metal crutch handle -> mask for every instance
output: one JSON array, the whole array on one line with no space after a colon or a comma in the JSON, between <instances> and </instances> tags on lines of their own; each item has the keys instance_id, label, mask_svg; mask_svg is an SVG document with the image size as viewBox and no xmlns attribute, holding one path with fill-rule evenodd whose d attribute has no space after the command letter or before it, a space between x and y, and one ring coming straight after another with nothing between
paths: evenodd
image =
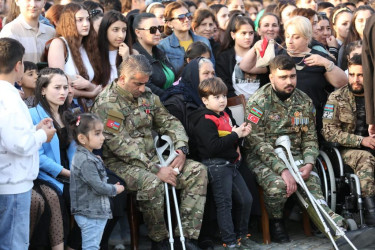
<instances>
[{"instance_id":1,"label":"metal crutch handle","mask_svg":"<svg viewBox=\"0 0 375 250\"><path fill-rule=\"evenodd\" d=\"M159 135L154 138L154 144L161 166L162 167L167 167L179 154L174 150L174 146L172 141L170 137L164 134L161 138L168 143L166 143L160 147L156 147L159 139ZM174 249L174 245L173 232L171 220L171 213L169 195L168 184L164 182L165 189L167 208L168 223L169 233L169 240L172 250ZM179 210L176 192L174 186L172 186L172 192L174 200L175 207L179 230L180 235L180 239L182 246L183 250L185 250L185 239L183 235L182 225ZM164 161L163 154L169 147L169 155L166 161L165 159Z\"/></svg>"}]
</instances>

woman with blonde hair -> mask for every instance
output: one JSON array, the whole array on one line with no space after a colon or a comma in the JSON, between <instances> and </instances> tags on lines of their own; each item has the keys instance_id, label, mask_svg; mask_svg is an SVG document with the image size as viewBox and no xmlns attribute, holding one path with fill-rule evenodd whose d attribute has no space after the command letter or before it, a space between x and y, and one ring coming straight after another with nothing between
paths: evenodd
<instances>
[{"instance_id":1,"label":"woman with blonde hair","mask_svg":"<svg viewBox=\"0 0 375 250\"><path fill-rule=\"evenodd\" d=\"M297 74L297 87L304 92L311 98L316 109L316 117L317 131L321 131L322 125L323 109L328 97L328 94L336 88L340 88L346 84L348 80L343 70L336 66L331 58L326 54L310 48L308 46L311 41L313 36L313 32L310 20L305 17L300 16L296 16L287 21L284 25L285 31L285 39L286 49L281 51L284 55L285 53L292 57L296 64Z\"/></svg>"},{"instance_id":2,"label":"woman with blonde hair","mask_svg":"<svg viewBox=\"0 0 375 250\"><path fill-rule=\"evenodd\" d=\"M92 27L92 24L88 10L83 5L76 3L71 3L66 5L61 15L56 28L56 33L57 37L51 42L48 55L48 61L49 67L58 68L62 69L68 76L74 79L72 83L74 89L75 97L94 98L102 89L101 71L99 51L97 44L97 37L96 33Z\"/></svg>"}]
</instances>

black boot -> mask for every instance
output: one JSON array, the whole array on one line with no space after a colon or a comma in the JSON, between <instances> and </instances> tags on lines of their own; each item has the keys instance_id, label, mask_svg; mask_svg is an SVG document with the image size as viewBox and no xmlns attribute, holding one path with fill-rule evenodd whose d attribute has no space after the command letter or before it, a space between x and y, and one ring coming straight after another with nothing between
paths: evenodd
<instances>
[{"instance_id":1,"label":"black boot","mask_svg":"<svg viewBox=\"0 0 375 250\"><path fill-rule=\"evenodd\" d=\"M201 249L198 245L198 240L193 239L189 239L185 238L185 244L186 250L201 250ZM175 238L175 249L177 250L181 250L183 249L182 246L180 239L181 238Z\"/></svg>"},{"instance_id":2,"label":"black boot","mask_svg":"<svg viewBox=\"0 0 375 250\"><path fill-rule=\"evenodd\" d=\"M270 229L271 241L279 243L285 243L290 242L290 240L286 230L285 227L283 219L270 219L269 223L270 227Z\"/></svg>"},{"instance_id":3,"label":"black boot","mask_svg":"<svg viewBox=\"0 0 375 250\"><path fill-rule=\"evenodd\" d=\"M169 239L165 239L159 242L158 242L152 240L152 245L151 250L168 250L172 249L170 247Z\"/></svg>"},{"instance_id":4,"label":"black boot","mask_svg":"<svg viewBox=\"0 0 375 250\"><path fill-rule=\"evenodd\" d=\"M371 197L365 197L363 198L364 204L364 208L365 208L364 212L364 216L365 222L368 226L374 226L375 224L375 197L373 196Z\"/></svg>"}]
</instances>

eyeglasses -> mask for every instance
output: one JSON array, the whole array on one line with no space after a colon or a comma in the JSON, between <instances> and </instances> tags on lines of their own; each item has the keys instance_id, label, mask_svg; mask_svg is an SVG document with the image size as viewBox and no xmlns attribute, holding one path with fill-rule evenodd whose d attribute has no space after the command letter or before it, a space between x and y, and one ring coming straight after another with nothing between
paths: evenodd
<instances>
[{"instance_id":1,"label":"eyeglasses","mask_svg":"<svg viewBox=\"0 0 375 250\"><path fill-rule=\"evenodd\" d=\"M193 19L192 13L187 13L185 14L181 14L179 15L175 18L171 18L170 21L175 20L173 19L177 19L181 22L184 22L186 18L190 21Z\"/></svg>"},{"instance_id":2,"label":"eyeglasses","mask_svg":"<svg viewBox=\"0 0 375 250\"><path fill-rule=\"evenodd\" d=\"M149 30L150 32L150 34L156 34L156 33L158 29L160 33L163 33L164 31L164 26L152 26L149 28L136 28L139 30Z\"/></svg>"}]
</instances>

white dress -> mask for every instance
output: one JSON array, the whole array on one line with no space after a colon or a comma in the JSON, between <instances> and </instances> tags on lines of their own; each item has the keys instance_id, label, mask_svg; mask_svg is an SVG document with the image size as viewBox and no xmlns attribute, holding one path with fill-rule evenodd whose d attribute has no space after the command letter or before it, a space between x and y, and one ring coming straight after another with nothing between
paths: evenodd
<instances>
[{"instance_id":1,"label":"white dress","mask_svg":"<svg viewBox=\"0 0 375 250\"><path fill-rule=\"evenodd\" d=\"M75 79L77 74L79 76L79 72L74 62L69 46L67 42L64 37L60 37L65 43L66 45L68 56L67 62L65 63L64 70L65 74L69 75L73 79ZM89 60L87 53L82 45L79 50L81 55L82 60L87 72L89 79L87 79L91 82L93 80L94 76L94 70Z\"/></svg>"}]
</instances>

